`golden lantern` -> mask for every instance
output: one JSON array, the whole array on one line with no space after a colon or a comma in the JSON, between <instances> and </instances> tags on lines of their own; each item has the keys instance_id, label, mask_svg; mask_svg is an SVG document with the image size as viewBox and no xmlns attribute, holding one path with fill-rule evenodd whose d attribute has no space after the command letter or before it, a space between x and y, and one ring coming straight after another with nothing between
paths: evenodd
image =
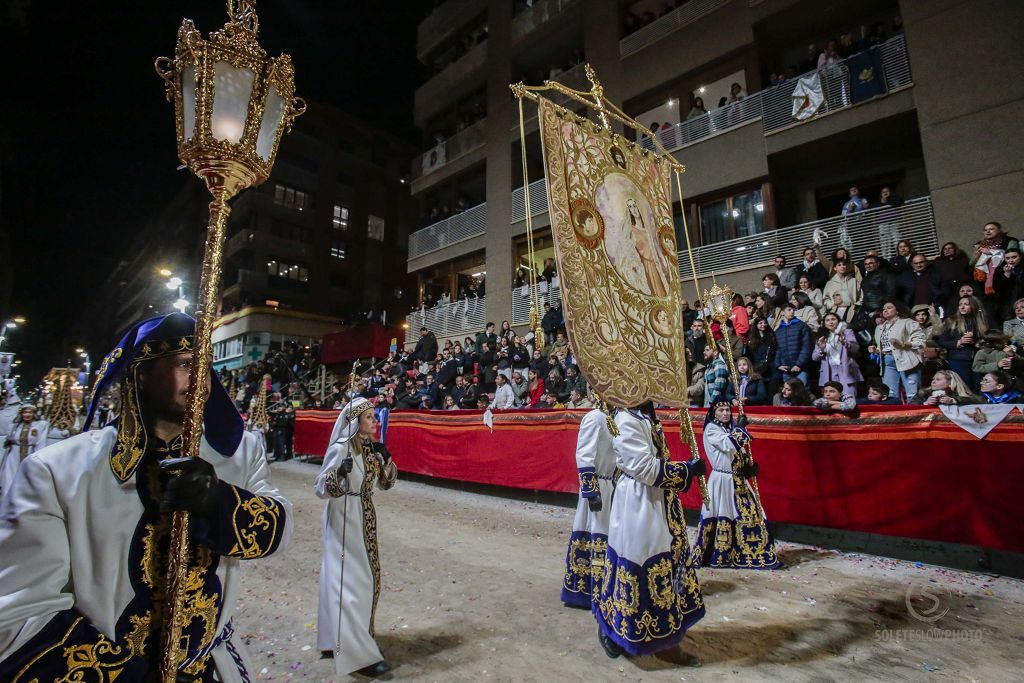
<instances>
[{"instance_id":1,"label":"golden lantern","mask_svg":"<svg viewBox=\"0 0 1024 683\"><path fill-rule=\"evenodd\" d=\"M734 294L728 286L721 286L715 283L710 290L705 290L703 298L704 303L708 310L712 319L722 324L730 317L732 309L732 301Z\"/></svg>"},{"instance_id":2,"label":"golden lantern","mask_svg":"<svg viewBox=\"0 0 1024 683\"><path fill-rule=\"evenodd\" d=\"M174 102L178 153L182 163L203 180L213 197L209 207L208 227L197 301L194 350L182 437L182 455L198 457L204 407L208 396L212 353L211 334L216 313L230 199L241 191L266 181L272 169L281 138L305 108L305 102L295 96L294 68L288 54L271 59L257 41L259 23L252 0L227 0L228 22L205 40L190 19L181 23L174 59L159 57L153 66L165 82L169 101ZM188 572L188 513L178 512L174 515L168 571L168 608L162 660L163 681L174 682L179 664L184 660L180 636L183 625L181 590Z\"/></svg>"}]
</instances>

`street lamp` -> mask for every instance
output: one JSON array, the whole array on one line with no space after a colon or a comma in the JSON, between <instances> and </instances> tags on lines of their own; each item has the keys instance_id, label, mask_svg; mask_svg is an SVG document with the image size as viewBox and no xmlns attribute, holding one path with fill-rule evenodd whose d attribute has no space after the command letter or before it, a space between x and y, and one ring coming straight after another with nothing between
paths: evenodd
<instances>
[{"instance_id":1,"label":"street lamp","mask_svg":"<svg viewBox=\"0 0 1024 683\"><path fill-rule=\"evenodd\" d=\"M205 248L197 294L195 335L182 437L182 452L185 457L197 457L202 433L203 410L208 396L212 351L211 337L220 283L229 201L242 190L262 183L270 175L281 138L305 108L305 102L295 96L294 68L288 54L270 58L258 42L259 23L252 0L227 0L228 21L223 28L204 39L191 20L185 19L179 29L174 59L159 57L153 66L165 82L168 99L174 103L178 155L182 162L204 181L212 195ZM173 518L167 589L169 611L163 636L162 676L165 683L173 683L185 655L181 649L183 617L182 592L188 572L188 514L176 511Z\"/></svg>"},{"instance_id":2,"label":"street lamp","mask_svg":"<svg viewBox=\"0 0 1024 683\"><path fill-rule=\"evenodd\" d=\"M2 347L3 343L6 339L8 330L12 330L18 327L18 326L26 323L26 319L19 316L5 322L0 329L0 347Z\"/></svg>"}]
</instances>

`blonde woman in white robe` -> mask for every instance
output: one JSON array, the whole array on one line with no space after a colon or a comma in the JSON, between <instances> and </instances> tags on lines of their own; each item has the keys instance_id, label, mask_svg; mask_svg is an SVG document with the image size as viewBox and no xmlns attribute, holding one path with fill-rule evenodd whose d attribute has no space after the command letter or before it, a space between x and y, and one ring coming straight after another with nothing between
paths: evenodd
<instances>
[{"instance_id":1,"label":"blonde woman in white robe","mask_svg":"<svg viewBox=\"0 0 1024 683\"><path fill-rule=\"evenodd\" d=\"M397 470L386 448L372 440L378 426L372 403L363 398L356 398L343 409L336 422L322 468L315 485L317 496L328 500L323 517L323 536L324 554L320 578L317 645L325 658L333 655L336 674L341 675L356 673L371 677L384 675L391 670L374 638L374 617L381 586L375 511L372 498L375 485L382 490L390 489L396 481Z\"/></svg>"},{"instance_id":2,"label":"blonde woman in white robe","mask_svg":"<svg viewBox=\"0 0 1024 683\"><path fill-rule=\"evenodd\" d=\"M0 497L6 494L13 483L20 463L34 453L47 445L46 440L50 425L44 420L36 420L36 408L29 404L23 404L18 415L18 419L10 428L5 441L3 452L0 456Z\"/></svg>"}]
</instances>

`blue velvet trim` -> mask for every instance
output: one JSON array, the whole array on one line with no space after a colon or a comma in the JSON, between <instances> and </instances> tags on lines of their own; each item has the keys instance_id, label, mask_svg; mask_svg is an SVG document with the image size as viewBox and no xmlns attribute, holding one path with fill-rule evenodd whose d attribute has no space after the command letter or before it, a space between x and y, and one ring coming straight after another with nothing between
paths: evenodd
<instances>
[{"instance_id":1,"label":"blue velvet trim","mask_svg":"<svg viewBox=\"0 0 1024 683\"><path fill-rule=\"evenodd\" d=\"M660 470L653 484L653 487L676 490L687 490L690 483L690 475L689 470L686 464L681 462L666 461L662 461Z\"/></svg>"},{"instance_id":2,"label":"blue velvet trim","mask_svg":"<svg viewBox=\"0 0 1024 683\"><path fill-rule=\"evenodd\" d=\"M218 555L249 559L271 555L279 546L285 529L285 510L276 500L263 496L257 496L241 488L219 481L220 492L217 509L211 519L195 518L192 522L192 535Z\"/></svg>"},{"instance_id":3,"label":"blue velvet trim","mask_svg":"<svg viewBox=\"0 0 1024 683\"><path fill-rule=\"evenodd\" d=\"M561 596L562 603L578 607L590 607L592 600L594 581L599 579L599 573L596 577L595 572L601 572L607 547L607 537L603 534L593 534L587 531L578 530L571 533L567 551Z\"/></svg>"},{"instance_id":4,"label":"blue velvet trim","mask_svg":"<svg viewBox=\"0 0 1024 683\"><path fill-rule=\"evenodd\" d=\"M600 487L595 468L593 467L583 467L578 469L578 473L580 492L580 496L584 498L594 498L600 496Z\"/></svg>"},{"instance_id":5,"label":"blue velvet trim","mask_svg":"<svg viewBox=\"0 0 1024 683\"><path fill-rule=\"evenodd\" d=\"M724 517L700 518L697 535L692 552L693 563L697 567L766 570L776 569L782 566L774 548L774 540L763 519L759 517L747 522L742 519L733 520Z\"/></svg>"},{"instance_id":6,"label":"blue velvet trim","mask_svg":"<svg viewBox=\"0 0 1024 683\"><path fill-rule=\"evenodd\" d=\"M607 551L607 562L600 585L600 596L593 609L601 630L627 654L635 656L653 653L676 645L681 642L687 630L704 616L705 608L695 571L686 562L673 566L671 552L661 553L646 560L642 566L620 557L609 547Z\"/></svg>"}]
</instances>

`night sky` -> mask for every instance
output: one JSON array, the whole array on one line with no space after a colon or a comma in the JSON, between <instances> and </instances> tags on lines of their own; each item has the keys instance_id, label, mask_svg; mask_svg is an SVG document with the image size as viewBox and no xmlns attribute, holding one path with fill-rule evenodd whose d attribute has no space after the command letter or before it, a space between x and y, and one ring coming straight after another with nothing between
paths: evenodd
<instances>
[{"instance_id":1,"label":"night sky","mask_svg":"<svg viewBox=\"0 0 1024 683\"><path fill-rule=\"evenodd\" d=\"M47 368L65 363L78 342L69 335L70 326L126 250L139 228L177 191L185 177L177 168L172 109L151 63L160 55L173 57L178 27L183 17L192 18L203 35L220 28L226 20L225 4L216 0L182 0L171 3L44 3L37 0L3 0L0 4L0 48L5 54L7 84L0 113L0 220L9 237L16 275L10 311L0 312L6 319L19 314L29 319L29 325L12 333L4 347L23 358L21 387L27 391ZM261 42L271 55L290 52L296 67L297 95L333 104L414 142L419 142L412 124L412 96L424 73L415 56L416 27L431 5L426 2L352 2L348 0L263 0L257 3ZM95 364L106 350L91 350Z\"/></svg>"}]
</instances>

